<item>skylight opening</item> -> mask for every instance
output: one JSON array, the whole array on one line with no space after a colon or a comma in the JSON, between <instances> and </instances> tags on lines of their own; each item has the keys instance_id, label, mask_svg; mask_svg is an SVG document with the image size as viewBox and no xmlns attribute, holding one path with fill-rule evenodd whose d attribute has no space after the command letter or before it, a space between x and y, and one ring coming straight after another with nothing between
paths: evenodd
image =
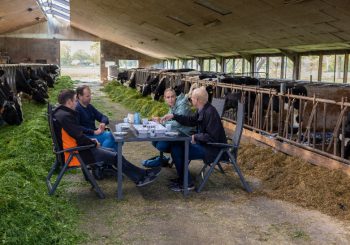
<instances>
[{"instance_id":1,"label":"skylight opening","mask_svg":"<svg viewBox=\"0 0 350 245\"><path fill-rule=\"evenodd\" d=\"M37 0L38 4L40 5L44 12L46 16L53 17L57 17L65 21L70 22L70 0Z\"/></svg>"}]
</instances>

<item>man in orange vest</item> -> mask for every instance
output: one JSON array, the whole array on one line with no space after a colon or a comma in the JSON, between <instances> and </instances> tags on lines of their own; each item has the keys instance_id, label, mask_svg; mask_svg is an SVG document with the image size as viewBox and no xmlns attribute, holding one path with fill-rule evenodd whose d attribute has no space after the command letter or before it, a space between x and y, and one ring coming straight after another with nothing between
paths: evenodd
<instances>
[{"instance_id":1,"label":"man in orange vest","mask_svg":"<svg viewBox=\"0 0 350 245\"><path fill-rule=\"evenodd\" d=\"M79 124L77 114L75 110L76 102L76 96L74 91L66 89L61 91L58 97L59 106L55 110L53 116L56 120L54 127L57 137L61 141L60 143L63 149L80 146L95 144L95 147L87 150L81 151L79 153L85 163L90 164L97 162L104 162L104 164L117 166L117 153L102 147L100 145L97 141L89 138L84 134L82 128ZM122 168L123 173L133 181L134 181L137 186L144 186L154 181L160 172L160 168L157 169L147 170L140 168L132 164L123 157L122 160L123 170ZM79 166L77 159L73 159L70 164L70 166Z\"/></svg>"}]
</instances>

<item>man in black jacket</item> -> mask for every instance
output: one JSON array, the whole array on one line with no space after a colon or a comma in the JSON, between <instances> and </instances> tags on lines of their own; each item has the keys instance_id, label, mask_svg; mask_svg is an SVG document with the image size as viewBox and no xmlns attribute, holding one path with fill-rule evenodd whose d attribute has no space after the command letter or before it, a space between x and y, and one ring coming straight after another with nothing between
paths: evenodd
<instances>
[{"instance_id":1,"label":"man in black jacket","mask_svg":"<svg viewBox=\"0 0 350 245\"><path fill-rule=\"evenodd\" d=\"M79 152L83 160L87 164L91 164L97 162L104 162L104 164L117 166L117 153L109 150L100 146L97 140L89 139L83 132L82 128L79 124L76 110L75 109L76 102L75 91L66 89L61 91L58 97L58 101L60 106L55 109L53 116L56 120L54 126L57 137L61 142L60 143L63 149L77 146L81 146L95 144L95 147L84 151ZM154 181L159 173L161 169L147 170L137 167L129 162L123 157L122 159L123 173L133 181L135 182L137 186L144 186Z\"/></svg>"},{"instance_id":2,"label":"man in black jacket","mask_svg":"<svg viewBox=\"0 0 350 245\"><path fill-rule=\"evenodd\" d=\"M194 116L187 116L172 114L165 115L161 121L165 121L173 119L186 126L197 126L197 133L192 135L192 140L189 146L189 160L202 159L207 163L213 162L220 149L209 145L206 143L227 143L225 132L219 115L217 111L208 101L208 93L204 87L201 87L194 90L191 97L192 104L197 110ZM182 182L183 178L184 164L183 162L184 156L183 144L179 143L175 143L172 145L171 154L175 163L179 179L173 180L174 184L169 187L174 191L182 191L183 187ZM189 176L189 190L193 190L194 186L191 180L190 173Z\"/></svg>"}]
</instances>

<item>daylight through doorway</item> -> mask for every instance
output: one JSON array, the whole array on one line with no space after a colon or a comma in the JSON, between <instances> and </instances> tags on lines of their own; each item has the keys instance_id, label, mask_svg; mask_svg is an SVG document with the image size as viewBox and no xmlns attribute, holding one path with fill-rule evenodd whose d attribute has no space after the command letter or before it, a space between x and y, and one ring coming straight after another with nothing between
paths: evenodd
<instances>
[{"instance_id":1,"label":"daylight through doorway","mask_svg":"<svg viewBox=\"0 0 350 245\"><path fill-rule=\"evenodd\" d=\"M73 80L92 81L100 81L100 42L86 41L60 41L60 55L61 75L66 75L70 76Z\"/></svg>"}]
</instances>

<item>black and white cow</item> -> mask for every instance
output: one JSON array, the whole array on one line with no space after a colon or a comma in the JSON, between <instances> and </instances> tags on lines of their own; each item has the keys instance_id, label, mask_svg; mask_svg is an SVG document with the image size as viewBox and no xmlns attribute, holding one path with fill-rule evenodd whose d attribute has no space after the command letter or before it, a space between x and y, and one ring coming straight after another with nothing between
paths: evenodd
<instances>
[{"instance_id":1,"label":"black and white cow","mask_svg":"<svg viewBox=\"0 0 350 245\"><path fill-rule=\"evenodd\" d=\"M242 94L239 90L238 92L229 93L225 95L225 105L224 109L225 111L233 109L234 114L237 109L238 103L241 99ZM290 94L297 95L307 96L307 91L305 87L301 85L295 85L288 86L287 84L287 89ZM293 128L297 129L299 126L299 112L300 104L299 100L295 100L292 105L293 109ZM248 93L245 93L246 99L245 97L246 105L246 112L247 112L249 108L251 113L252 112L256 98L256 93L250 93L250 98L248 98ZM274 112L278 113L280 108L279 99L277 96L274 96L272 102L272 108L271 108ZM263 110L267 110L269 104L270 96L267 94L262 94L262 106ZM278 92L280 92L280 85L268 85L270 84L261 86L261 88L268 88L276 90ZM288 100L289 99L285 98L284 105L284 110L288 110ZM248 106L248 100L250 100L250 108Z\"/></svg>"},{"instance_id":2,"label":"black and white cow","mask_svg":"<svg viewBox=\"0 0 350 245\"><path fill-rule=\"evenodd\" d=\"M6 73L2 70L0 70L0 117L1 117L3 121L10 125L20 125L23 120L22 108L21 107L20 99L12 92L10 87L4 75Z\"/></svg>"},{"instance_id":3,"label":"black and white cow","mask_svg":"<svg viewBox=\"0 0 350 245\"><path fill-rule=\"evenodd\" d=\"M46 98L48 97L47 93L43 87L34 82L30 79L30 75L27 70L20 69L16 69L16 74L15 81L17 93L18 93L22 92L31 96L34 101L41 103L46 103L45 97ZM34 85L34 87L31 86Z\"/></svg>"},{"instance_id":4,"label":"black and white cow","mask_svg":"<svg viewBox=\"0 0 350 245\"><path fill-rule=\"evenodd\" d=\"M142 90L142 96L147 96L154 92L155 92L156 89L159 83L160 74L157 75L149 75L147 78L146 82L144 83L141 92Z\"/></svg>"}]
</instances>

